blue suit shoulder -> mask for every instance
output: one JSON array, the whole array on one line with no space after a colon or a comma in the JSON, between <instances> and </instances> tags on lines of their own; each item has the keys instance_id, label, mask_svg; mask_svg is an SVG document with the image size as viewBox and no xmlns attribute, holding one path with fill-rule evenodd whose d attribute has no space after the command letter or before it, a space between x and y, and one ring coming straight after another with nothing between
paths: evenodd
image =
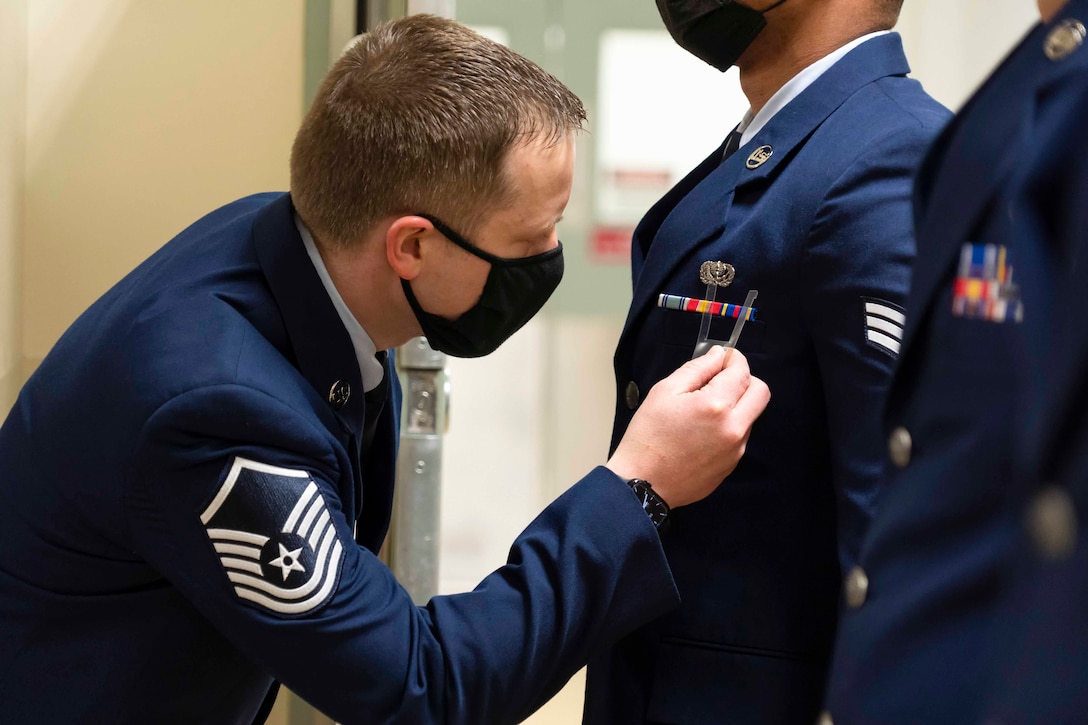
<instances>
[{"instance_id":1,"label":"blue suit shoulder","mask_svg":"<svg viewBox=\"0 0 1088 725\"><path fill-rule=\"evenodd\" d=\"M874 157L874 148L901 148L916 156L915 165L938 134L952 117L951 111L927 94L916 80L901 76L887 76L860 88L814 132L812 145L817 149L824 148L826 161L838 169L849 167L859 159ZM853 148L853 153L843 153L848 148Z\"/></svg>"}]
</instances>

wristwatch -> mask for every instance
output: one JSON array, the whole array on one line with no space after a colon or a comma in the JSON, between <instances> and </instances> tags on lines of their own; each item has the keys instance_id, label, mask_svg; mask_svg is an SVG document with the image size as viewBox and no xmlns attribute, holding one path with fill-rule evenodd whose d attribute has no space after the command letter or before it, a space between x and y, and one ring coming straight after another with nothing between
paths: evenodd
<instances>
[{"instance_id":1,"label":"wristwatch","mask_svg":"<svg viewBox=\"0 0 1088 725\"><path fill-rule=\"evenodd\" d=\"M670 508L667 504L652 488L651 484L645 480L636 478L627 480L627 483L638 498L643 508L660 535L668 529Z\"/></svg>"}]
</instances>

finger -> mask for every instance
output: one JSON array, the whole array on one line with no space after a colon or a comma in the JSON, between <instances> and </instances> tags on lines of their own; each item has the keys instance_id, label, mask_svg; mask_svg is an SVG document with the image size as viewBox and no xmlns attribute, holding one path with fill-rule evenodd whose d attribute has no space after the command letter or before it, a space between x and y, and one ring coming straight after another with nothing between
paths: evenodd
<instances>
[{"instance_id":1,"label":"finger","mask_svg":"<svg viewBox=\"0 0 1088 725\"><path fill-rule=\"evenodd\" d=\"M752 378L747 362L741 354L734 350L726 362L725 367L704 386L703 392L712 397L721 399L727 407L733 407L747 389Z\"/></svg>"},{"instance_id":2,"label":"finger","mask_svg":"<svg viewBox=\"0 0 1088 725\"><path fill-rule=\"evenodd\" d=\"M740 350L733 348L723 348L724 352L723 369L733 366L741 366L748 367L748 362L746 357Z\"/></svg>"},{"instance_id":3,"label":"finger","mask_svg":"<svg viewBox=\"0 0 1088 725\"><path fill-rule=\"evenodd\" d=\"M715 346L704 355L687 362L675 371L666 379L670 388L675 389L679 392L691 392L703 388L713 377L722 371L724 362L724 349L720 346Z\"/></svg>"},{"instance_id":4,"label":"finger","mask_svg":"<svg viewBox=\"0 0 1088 725\"><path fill-rule=\"evenodd\" d=\"M769 403L770 393L768 386L758 378L750 377L748 386L733 407L733 414L750 425L761 415Z\"/></svg>"}]
</instances>

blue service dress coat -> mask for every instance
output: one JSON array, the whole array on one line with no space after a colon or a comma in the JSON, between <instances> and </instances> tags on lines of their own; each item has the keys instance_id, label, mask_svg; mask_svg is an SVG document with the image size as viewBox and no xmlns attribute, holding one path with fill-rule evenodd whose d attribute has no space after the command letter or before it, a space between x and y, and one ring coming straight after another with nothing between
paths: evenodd
<instances>
[{"instance_id":1,"label":"blue service dress coat","mask_svg":"<svg viewBox=\"0 0 1088 725\"><path fill-rule=\"evenodd\" d=\"M1064 25L1074 17L1088 23L1088 1L1071 0L1055 22L1035 27L976 94L935 145L924 166L917 190L918 257L910 294L902 359L893 383L886 423L892 466L857 568L846 580L851 609L844 615L836 647L826 723L1082 723L1088 706L1083 684L1088 658L1085 546L1077 540L1075 521L1088 502L1084 405L1087 333L1083 320L1088 222L1088 51L1082 49L1085 28Z\"/></svg>"},{"instance_id":2,"label":"blue service dress coat","mask_svg":"<svg viewBox=\"0 0 1088 725\"><path fill-rule=\"evenodd\" d=\"M1049 298L1048 317L1034 319L1028 330L1028 374L1034 392L1027 411L1017 459L1014 498L1020 521L1009 594L1000 612L1001 667L989 720L1007 725L1083 721L1088 711L1088 691L1083 684L1088 667L1088 540L1088 325L1084 324L1088 300L1088 108L1088 1L1072 0L1047 30L1053 58L1034 89L1038 98L1047 97L1046 107L1038 118L1037 149L1019 194L1024 227L1033 231L1045 264L1040 275L1048 284L1040 293Z\"/></svg>"},{"instance_id":3,"label":"blue service dress coat","mask_svg":"<svg viewBox=\"0 0 1088 725\"><path fill-rule=\"evenodd\" d=\"M656 530L625 483L603 468L598 468L542 513L512 546L509 563L471 593L437 598L419 609L376 557L390 519L399 388L385 402L369 456L359 457L366 405L355 351L294 227L289 195L252 196L216 210L179 235L108 292L72 325L26 385L0 431L0 716L5 723L253 723L275 678L342 723L514 723L558 689L595 649L677 604L676 594Z\"/></svg>"},{"instance_id":4,"label":"blue service dress coat","mask_svg":"<svg viewBox=\"0 0 1088 725\"><path fill-rule=\"evenodd\" d=\"M813 721L819 712L838 612L841 568L851 568L870 517L884 458L878 422L891 369L895 363L913 246L909 197L916 166L948 114L911 79L898 34L887 34L857 46L776 115L753 139L724 162L716 151L650 210L636 229L633 246L634 299L614 358L618 394L613 445L622 437L643 392L691 356L699 333L700 315L657 307L659 294L703 297L700 266L708 260L734 266L734 282L718 292L718 300L740 305L750 290L758 290L756 319L745 326L739 342L753 373L769 385L773 400L752 431L746 455L724 484L705 501L677 510L663 542L682 598L681 608L643 628L591 662L587 677L586 723L796 723ZM712 339L728 339L734 320L718 319L709 330Z\"/></svg>"}]
</instances>

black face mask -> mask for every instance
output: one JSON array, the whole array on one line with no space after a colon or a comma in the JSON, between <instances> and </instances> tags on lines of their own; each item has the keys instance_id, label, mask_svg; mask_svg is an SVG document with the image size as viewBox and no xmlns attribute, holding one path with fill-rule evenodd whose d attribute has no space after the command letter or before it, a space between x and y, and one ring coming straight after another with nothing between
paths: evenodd
<instances>
[{"instance_id":1,"label":"black face mask","mask_svg":"<svg viewBox=\"0 0 1088 725\"><path fill-rule=\"evenodd\" d=\"M408 281L401 279L404 293L431 347L452 356L464 358L485 356L491 353L525 324L540 310L560 283L564 269L562 246L541 254L523 258L503 258L488 253L473 245L436 218L423 214L418 214L433 224L436 229L456 245L489 263L491 268L481 296L474 306L453 321L423 310L415 296Z\"/></svg>"},{"instance_id":2,"label":"black face mask","mask_svg":"<svg viewBox=\"0 0 1088 725\"><path fill-rule=\"evenodd\" d=\"M730 68L751 44L766 25L765 13L787 1L780 0L763 11L757 11L731 0L656 0L659 12L670 34L678 45L702 60L724 72Z\"/></svg>"}]
</instances>

